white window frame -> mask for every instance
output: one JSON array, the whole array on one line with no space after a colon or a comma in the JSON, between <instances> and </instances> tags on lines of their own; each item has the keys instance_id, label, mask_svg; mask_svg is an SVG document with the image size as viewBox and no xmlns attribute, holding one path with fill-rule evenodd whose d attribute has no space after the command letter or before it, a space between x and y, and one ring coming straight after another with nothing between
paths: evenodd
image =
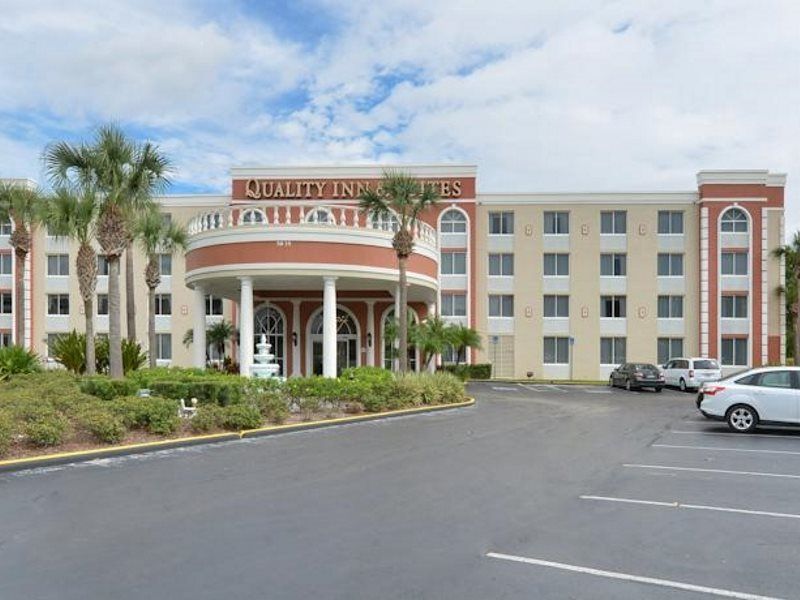
<instances>
[{"instance_id":1,"label":"white window frame","mask_svg":"<svg viewBox=\"0 0 800 600\"><path fill-rule=\"evenodd\" d=\"M488 294L487 309L489 318L514 318L514 294ZM492 314L493 310L492 309L493 300L497 302L497 308L499 308L499 314ZM506 310L510 307L510 311ZM510 315L505 313L510 312Z\"/></svg>"},{"instance_id":2,"label":"white window frame","mask_svg":"<svg viewBox=\"0 0 800 600\"><path fill-rule=\"evenodd\" d=\"M442 250L440 256L440 275L449 275L462 276L467 274L467 252L464 250ZM457 255L463 258L463 271L457 271L456 268L458 266L457 261ZM446 262L449 262L449 271L446 270L448 266Z\"/></svg>"},{"instance_id":3,"label":"white window frame","mask_svg":"<svg viewBox=\"0 0 800 600\"><path fill-rule=\"evenodd\" d=\"M623 252L604 252L600 254L600 276L606 278L623 278L627 277L627 253ZM614 273L610 274L603 274L603 257L607 256L611 258L612 272L616 263L616 257L622 257L622 261L621 263L623 267L622 271L625 271L621 274Z\"/></svg>"},{"instance_id":4,"label":"white window frame","mask_svg":"<svg viewBox=\"0 0 800 600\"><path fill-rule=\"evenodd\" d=\"M489 277L514 277L514 253L489 253L487 262L488 274ZM494 258L498 267L499 273L492 273L492 264ZM507 265L506 261L510 256L510 272L507 274L505 267Z\"/></svg>"},{"instance_id":5,"label":"white window frame","mask_svg":"<svg viewBox=\"0 0 800 600\"><path fill-rule=\"evenodd\" d=\"M543 319L569 319L569 294L546 294L543 296L542 315ZM547 306L549 297L553 299L552 306L554 309L555 314L548 314ZM560 312L559 307L563 308L566 305L566 314L559 314Z\"/></svg>"},{"instance_id":6,"label":"white window frame","mask_svg":"<svg viewBox=\"0 0 800 600\"><path fill-rule=\"evenodd\" d=\"M663 278L667 277L676 278L680 278L685 277L685 254L678 252L659 252L657 255L657 277ZM662 255L668 257L668 274L663 274L658 271L661 263L661 259ZM680 257L681 272L678 274L673 273L676 257Z\"/></svg>"},{"instance_id":7,"label":"white window frame","mask_svg":"<svg viewBox=\"0 0 800 600\"><path fill-rule=\"evenodd\" d=\"M569 211L544 211L543 216L543 235L548 236L568 236L570 233L570 215ZM552 217L552 222L556 231L550 232L547 231L548 217ZM565 219L566 226L564 231L561 231L560 225L563 224L563 219Z\"/></svg>"},{"instance_id":8,"label":"white window frame","mask_svg":"<svg viewBox=\"0 0 800 600\"><path fill-rule=\"evenodd\" d=\"M658 210L657 225L657 229L658 235L669 235L680 236L684 235L685 229L685 222L684 211L668 210ZM673 222L673 216L678 215L680 216L680 232L674 231ZM661 217L663 214L667 217L668 227L666 228L670 231L661 231Z\"/></svg>"},{"instance_id":9,"label":"white window frame","mask_svg":"<svg viewBox=\"0 0 800 600\"><path fill-rule=\"evenodd\" d=\"M156 293L155 296L155 316L172 316L172 293ZM163 312L164 308L164 300L167 300L169 304L169 312Z\"/></svg>"},{"instance_id":10,"label":"white window frame","mask_svg":"<svg viewBox=\"0 0 800 600\"><path fill-rule=\"evenodd\" d=\"M70 305L70 295L67 293L54 293L50 294L47 294L47 316L69 316L71 308ZM51 306L51 298L56 297L58 298L58 312L54 313L50 312ZM66 298L67 304L67 308L66 312L62 312L62 306L61 302L63 298Z\"/></svg>"},{"instance_id":11,"label":"white window frame","mask_svg":"<svg viewBox=\"0 0 800 600\"><path fill-rule=\"evenodd\" d=\"M49 277L69 277L70 271L70 267L69 254L62 253L46 254L46 275ZM50 273L51 259L57 259L53 262L58 266L58 273ZM63 267L66 267L66 273L61 272Z\"/></svg>"},{"instance_id":12,"label":"white window frame","mask_svg":"<svg viewBox=\"0 0 800 600\"><path fill-rule=\"evenodd\" d=\"M662 294L657 296L657 319L683 319L685 312L685 303L684 296L673 294ZM667 299L668 316L662 316L660 309L662 299ZM674 315L674 301L678 298L680 306L680 316Z\"/></svg>"},{"instance_id":13,"label":"white window frame","mask_svg":"<svg viewBox=\"0 0 800 600\"><path fill-rule=\"evenodd\" d=\"M442 317L467 317L467 294L464 292L442 292L441 297L441 313ZM463 314L456 313L456 298L464 298L464 310ZM445 305L449 303L450 305L450 312L448 315L448 310Z\"/></svg>"},{"instance_id":14,"label":"white window frame","mask_svg":"<svg viewBox=\"0 0 800 600\"><path fill-rule=\"evenodd\" d=\"M544 336L542 348L543 350L543 365L568 365L570 361L569 336ZM547 360L547 348L548 342L552 342L553 346L553 354L554 360L550 361ZM562 350L565 350L566 356L566 360L560 360L560 355Z\"/></svg>"},{"instance_id":15,"label":"white window frame","mask_svg":"<svg viewBox=\"0 0 800 600\"><path fill-rule=\"evenodd\" d=\"M627 236L627 210L609 210L607 211L601 211L600 216L600 234L603 236ZM609 232L603 231L604 217L609 215L611 219L611 225L612 231ZM619 223L620 217L623 223L622 231L617 231Z\"/></svg>"},{"instance_id":16,"label":"white window frame","mask_svg":"<svg viewBox=\"0 0 800 600\"><path fill-rule=\"evenodd\" d=\"M569 278L571 268L570 261L570 254L565 252L549 252L543 254L543 277L556 277ZM546 264L548 256L553 256L553 264L556 274L546 274ZM566 274L559 273L559 256L566 256L566 262L567 270Z\"/></svg>"},{"instance_id":17,"label":"white window frame","mask_svg":"<svg viewBox=\"0 0 800 600\"><path fill-rule=\"evenodd\" d=\"M493 236L513 236L514 234L515 222L514 211L492 211L488 213L488 235ZM500 229L501 231L497 233L492 232L493 220L495 216L499 219ZM510 231L503 231L503 225L507 224L506 219L510 219Z\"/></svg>"}]
</instances>

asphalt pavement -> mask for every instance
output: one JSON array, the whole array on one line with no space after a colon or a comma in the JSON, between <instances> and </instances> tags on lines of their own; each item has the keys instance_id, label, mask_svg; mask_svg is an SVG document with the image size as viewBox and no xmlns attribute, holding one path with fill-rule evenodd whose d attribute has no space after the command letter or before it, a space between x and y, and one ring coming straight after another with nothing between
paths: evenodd
<instances>
[{"instance_id":1,"label":"asphalt pavement","mask_svg":"<svg viewBox=\"0 0 800 600\"><path fill-rule=\"evenodd\" d=\"M730 597L748 600L800 597L800 430L770 429L751 436L729 435L723 425L703 420L694 407L694 396L675 391L631 393L599 387L489 383L472 385L476 406L450 411L0 475L0 600L317 598L352 599L532 599L612 599Z\"/></svg>"}]
</instances>

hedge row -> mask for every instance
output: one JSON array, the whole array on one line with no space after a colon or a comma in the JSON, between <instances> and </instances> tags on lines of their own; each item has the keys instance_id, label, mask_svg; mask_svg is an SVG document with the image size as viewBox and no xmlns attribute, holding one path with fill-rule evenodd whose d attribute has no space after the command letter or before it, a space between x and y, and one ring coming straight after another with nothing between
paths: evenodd
<instances>
[{"instance_id":1,"label":"hedge row","mask_svg":"<svg viewBox=\"0 0 800 600\"><path fill-rule=\"evenodd\" d=\"M463 380L476 379L491 379L492 366L489 362L482 364L469 364L445 365L439 368L439 370L451 373Z\"/></svg>"}]
</instances>

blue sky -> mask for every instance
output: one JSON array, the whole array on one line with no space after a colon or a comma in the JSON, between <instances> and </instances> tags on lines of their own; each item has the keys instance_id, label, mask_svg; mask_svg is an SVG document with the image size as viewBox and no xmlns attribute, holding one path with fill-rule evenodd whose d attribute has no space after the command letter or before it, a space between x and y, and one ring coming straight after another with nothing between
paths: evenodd
<instances>
[{"instance_id":1,"label":"blue sky","mask_svg":"<svg viewBox=\"0 0 800 600\"><path fill-rule=\"evenodd\" d=\"M40 157L43 146L54 139L84 140L98 123L115 120L133 136L155 140L176 164L172 192L227 192L229 167L238 165L391 162L466 162L478 164L481 191L528 191L693 189L695 171L705 168L766 168L789 173L789 227L800 227L800 212L794 199L794 177L800 174L800 4L792 0L645 1L423 0L170 1L1 0L4 15L0 33L0 176L42 179Z\"/></svg>"}]
</instances>

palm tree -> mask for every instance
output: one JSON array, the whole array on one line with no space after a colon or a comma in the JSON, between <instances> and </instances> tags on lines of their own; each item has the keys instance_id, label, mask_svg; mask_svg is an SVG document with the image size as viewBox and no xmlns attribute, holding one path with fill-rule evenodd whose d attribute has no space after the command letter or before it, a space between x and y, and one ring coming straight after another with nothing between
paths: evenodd
<instances>
[{"instance_id":1,"label":"palm tree","mask_svg":"<svg viewBox=\"0 0 800 600\"><path fill-rule=\"evenodd\" d=\"M359 197L359 206L369 214L378 216L384 219L389 219L393 212L397 219L397 228L393 240L393 246L398 260L399 282L399 307L401 316L408 313L407 290L407 261L414 248L413 230L421 213L436 203L439 197L434 187L430 185L424 185L410 175L399 171L384 171L380 184L375 188L366 189ZM399 318L399 372L406 372L408 365L408 323L406 319Z\"/></svg>"},{"instance_id":2,"label":"palm tree","mask_svg":"<svg viewBox=\"0 0 800 600\"><path fill-rule=\"evenodd\" d=\"M109 274L109 373L112 378L123 378L120 312L120 257L129 245L132 238L131 230L135 215L151 204L153 195L168 185L169 161L154 145L148 142L141 144L129 139L121 129L114 125L104 125L99 128L91 145L60 142L50 145L45 151L45 162L51 181L58 185L93 184L99 192L99 212L96 230L97 240L108 262Z\"/></svg>"},{"instance_id":3,"label":"palm tree","mask_svg":"<svg viewBox=\"0 0 800 600\"><path fill-rule=\"evenodd\" d=\"M97 256L92 244L94 237L98 205L96 191L91 187L74 191L63 187L58 189L44 207L42 219L47 223L49 232L54 235L73 238L79 245L76 261L76 269L81 297L84 305L85 327L85 342L86 372L90 375L94 375L96 364L95 360L94 307L93 303L97 280Z\"/></svg>"},{"instance_id":4,"label":"palm tree","mask_svg":"<svg viewBox=\"0 0 800 600\"><path fill-rule=\"evenodd\" d=\"M456 349L457 355L457 364L461 364L466 358L466 348L481 349L481 338L477 331L464 325L451 325L449 335L449 342Z\"/></svg>"},{"instance_id":5,"label":"palm tree","mask_svg":"<svg viewBox=\"0 0 800 600\"><path fill-rule=\"evenodd\" d=\"M155 291L161 280L159 253L171 254L177 249L182 249L186 247L187 235L184 228L169 221L165 221L160 213L154 208L140 216L133 230L134 236L139 242L147 260L144 276L148 291L148 334L149 364L152 369L156 367L155 295Z\"/></svg>"},{"instance_id":6,"label":"palm tree","mask_svg":"<svg viewBox=\"0 0 800 600\"><path fill-rule=\"evenodd\" d=\"M230 321L222 320L213 324L207 328L206 337L208 344L213 344L215 347L219 356L224 360L225 356L225 344L236 336L237 330Z\"/></svg>"},{"instance_id":7,"label":"palm tree","mask_svg":"<svg viewBox=\"0 0 800 600\"><path fill-rule=\"evenodd\" d=\"M410 337L412 341L419 349L421 353L421 360L425 368L428 368L432 359L437 355L442 353L444 349L451 341L453 337L453 327L449 325L438 316L430 316L421 323L412 327Z\"/></svg>"},{"instance_id":8,"label":"palm tree","mask_svg":"<svg viewBox=\"0 0 800 600\"><path fill-rule=\"evenodd\" d=\"M14 302L15 324L15 335L16 343L21 346L25 346L25 283L24 274L26 258L30 252L32 243L32 230L39 223L43 196L38 189L14 181L0 182L0 219L4 221L11 221L13 229L9 241L14 250L15 258L15 295Z\"/></svg>"},{"instance_id":9,"label":"palm tree","mask_svg":"<svg viewBox=\"0 0 800 600\"><path fill-rule=\"evenodd\" d=\"M773 252L775 256L785 258L785 264L787 279L785 289L778 290L786 294L788 328L793 341L788 345L793 351L794 362L796 366L800 360L800 300L797 295L800 288L800 232L795 232L790 243L780 247Z\"/></svg>"}]
</instances>

